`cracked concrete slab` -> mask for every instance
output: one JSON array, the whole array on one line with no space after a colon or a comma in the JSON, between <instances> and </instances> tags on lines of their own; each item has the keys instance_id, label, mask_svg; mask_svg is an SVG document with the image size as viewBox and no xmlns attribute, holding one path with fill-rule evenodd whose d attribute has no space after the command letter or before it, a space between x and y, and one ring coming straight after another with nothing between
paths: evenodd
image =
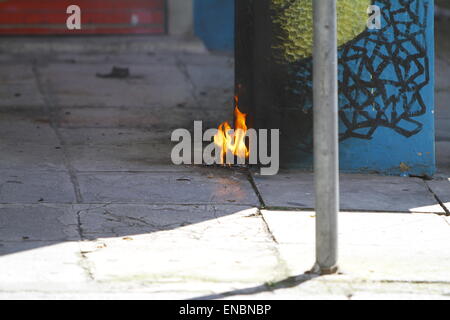
<instances>
[{"instance_id":1,"label":"cracked concrete slab","mask_svg":"<svg viewBox=\"0 0 450 320\"><path fill-rule=\"evenodd\" d=\"M146 36L120 37L122 36L113 37L95 36L87 35L89 36L65 37L54 37L50 36L46 37L9 37L5 40L0 42L0 48L2 53L15 55L26 54L32 56L38 55L79 54L97 54L101 55L130 54L144 53L149 54L156 52L164 53L168 55L178 54L182 52L205 55L207 51L204 45L199 39L180 36L164 36L154 35L150 37Z\"/></svg>"},{"instance_id":2,"label":"cracked concrete slab","mask_svg":"<svg viewBox=\"0 0 450 320\"><path fill-rule=\"evenodd\" d=\"M154 205L130 204L108 204L104 205L90 205L79 210L79 214L82 233L84 239L98 239L110 237L130 236L136 234L146 234L161 231L166 231L189 225L213 220L248 209L248 207L232 205Z\"/></svg>"},{"instance_id":3,"label":"cracked concrete slab","mask_svg":"<svg viewBox=\"0 0 450 320\"><path fill-rule=\"evenodd\" d=\"M118 66L123 65L129 65L130 63L134 66L138 66L142 65L146 66L153 65L175 65L176 59L181 54L170 54L156 51L154 52L145 52L135 53L131 52L106 54L92 53L76 54L78 53L60 53L45 57L45 61L53 63L68 64L81 64L92 65L94 66L100 64L100 65L109 64ZM4 58L8 60L8 57Z\"/></svg>"},{"instance_id":4,"label":"cracked concrete slab","mask_svg":"<svg viewBox=\"0 0 450 320\"><path fill-rule=\"evenodd\" d=\"M142 128L116 128L112 127L98 128L86 128L60 128L59 131L65 142L71 146L107 146L112 145L121 146L125 146L129 144L144 144L158 142L167 142L170 138L170 133L166 132L166 130L154 130Z\"/></svg>"},{"instance_id":5,"label":"cracked concrete slab","mask_svg":"<svg viewBox=\"0 0 450 320\"><path fill-rule=\"evenodd\" d=\"M104 246L90 248L88 243L83 244L86 258L93 267L93 275L96 280L116 283L129 282L154 284L171 282L176 283L204 282L209 284L210 290L214 290L215 283L246 284L253 284L271 280L276 280L285 276L283 266L279 264L275 246L265 228L265 224L255 209L245 209L241 207L225 207L215 208L219 213L219 217L180 227L170 230L112 238L100 239ZM204 208L199 208L189 211L193 214ZM126 251L126 255L120 254Z\"/></svg>"},{"instance_id":6,"label":"cracked concrete slab","mask_svg":"<svg viewBox=\"0 0 450 320\"><path fill-rule=\"evenodd\" d=\"M0 84L0 108L4 107L18 109L37 109L42 108L45 104L43 99L39 92L30 64L13 63L15 64L2 64L2 68Z\"/></svg>"},{"instance_id":7,"label":"cracked concrete slab","mask_svg":"<svg viewBox=\"0 0 450 320\"><path fill-rule=\"evenodd\" d=\"M4 205L0 204L0 241L57 241L80 240L78 229L78 223L75 210L72 206L68 205L42 204L38 205L26 205L22 204Z\"/></svg>"},{"instance_id":8,"label":"cracked concrete slab","mask_svg":"<svg viewBox=\"0 0 450 320\"><path fill-rule=\"evenodd\" d=\"M75 196L73 187L68 173L61 171L27 171L23 170L0 170L0 203L52 203L71 203L75 202Z\"/></svg>"},{"instance_id":9,"label":"cracked concrete slab","mask_svg":"<svg viewBox=\"0 0 450 320\"><path fill-rule=\"evenodd\" d=\"M447 212L450 212L450 191L449 193L450 187L450 172L446 172L441 174L439 179L435 179L431 181L427 181L428 186L430 187L433 192L438 198L446 208Z\"/></svg>"},{"instance_id":10,"label":"cracked concrete slab","mask_svg":"<svg viewBox=\"0 0 450 320\"><path fill-rule=\"evenodd\" d=\"M172 147L176 144L171 142L170 136L167 132L147 129L127 128L62 128L60 132L66 144L66 149L69 155L73 167L79 171L156 171L160 170L167 171L189 171L186 166L178 166L172 165L171 158Z\"/></svg>"},{"instance_id":11,"label":"cracked concrete slab","mask_svg":"<svg viewBox=\"0 0 450 320\"><path fill-rule=\"evenodd\" d=\"M50 126L46 115L42 112L28 111L6 110L0 107L0 141L2 145L29 144L35 144L43 146L51 145L54 146L58 146L59 142L54 131Z\"/></svg>"},{"instance_id":12,"label":"cracked concrete slab","mask_svg":"<svg viewBox=\"0 0 450 320\"><path fill-rule=\"evenodd\" d=\"M153 109L160 107L175 106L181 103L191 102L192 97L190 89L184 80L183 76L176 66L169 64L161 64L133 66L133 62L129 61L126 65L120 66L129 68L130 77L123 79L98 78L96 74L108 74L114 66L110 63L85 64L81 63L67 64L54 63L50 65L39 67L42 78L47 84L53 97L57 97L57 105L76 107L97 107L118 108L125 107L129 108L142 107ZM68 78L68 74L73 75Z\"/></svg>"},{"instance_id":13,"label":"cracked concrete slab","mask_svg":"<svg viewBox=\"0 0 450 320\"><path fill-rule=\"evenodd\" d=\"M82 196L85 202L98 203L137 203L160 204L235 204L259 206L258 200L245 173L237 171L218 168L214 170L200 167L192 167L191 172L156 172L122 173L118 172L102 173L78 173L78 178Z\"/></svg>"},{"instance_id":14,"label":"cracked concrete slab","mask_svg":"<svg viewBox=\"0 0 450 320\"><path fill-rule=\"evenodd\" d=\"M280 299L289 300L358 300L365 299L374 300L383 299L406 300L424 299L427 300L449 300L449 285L445 283L435 283L431 285L426 283L402 282L389 282L370 281L345 275L316 277L304 275L288 278L283 281L269 285L263 285L224 292L222 294L205 296L205 298L216 299L257 299L276 300Z\"/></svg>"},{"instance_id":15,"label":"cracked concrete slab","mask_svg":"<svg viewBox=\"0 0 450 320\"><path fill-rule=\"evenodd\" d=\"M0 158L0 170L23 170L23 169L36 171L40 170L47 171L63 171L66 169L63 150L59 143L53 145L29 143L18 143L14 144L4 144L0 145L0 154L3 154Z\"/></svg>"},{"instance_id":16,"label":"cracked concrete slab","mask_svg":"<svg viewBox=\"0 0 450 320\"><path fill-rule=\"evenodd\" d=\"M219 122L213 120L218 117L217 113L212 110L199 111L198 109L190 108L178 107L174 104L173 108L157 108L153 110L147 107L133 108L126 107L120 108L95 107L85 108L70 108L72 107L63 108L59 120L59 125L64 128L106 128L110 127L123 128L139 128L157 131L165 130L166 132L170 132L175 129L182 128L189 130L193 129L193 121L206 119L204 124L205 129L218 126ZM215 125L209 127L207 121L214 121Z\"/></svg>"},{"instance_id":17,"label":"cracked concrete slab","mask_svg":"<svg viewBox=\"0 0 450 320\"><path fill-rule=\"evenodd\" d=\"M429 191L426 185L421 179L370 175L340 174L341 210L357 210L370 211L444 213L443 209ZM314 208L314 187L313 174L299 171L286 171L272 177L267 177L255 175L256 184L267 207L283 207L305 209Z\"/></svg>"},{"instance_id":18,"label":"cracked concrete slab","mask_svg":"<svg viewBox=\"0 0 450 320\"><path fill-rule=\"evenodd\" d=\"M343 273L351 277L375 281L438 282L447 284L447 290L450 290L450 275L447 271L450 267L450 252L447 247L450 240L450 227L443 216L432 214L370 213L344 213L339 214L339 264ZM314 212L288 212L262 210L263 216L279 245L281 257L287 264L293 274L301 274L313 266L314 261L315 217Z\"/></svg>"},{"instance_id":19,"label":"cracked concrete slab","mask_svg":"<svg viewBox=\"0 0 450 320\"><path fill-rule=\"evenodd\" d=\"M49 291L70 290L89 281L84 269L80 266L81 260L79 243L71 241L60 242L50 241L23 241L19 242L0 242L0 264L1 268L0 277L1 291L38 291L44 288Z\"/></svg>"},{"instance_id":20,"label":"cracked concrete slab","mask_svg":"<svg viewBox=\"0 0 450 320\"><path fill-rule=\"evenodd\" d=\"M73 167L78 171L94 171L98 172L105 171L153 171L158 170L179 171L182 167L176 166L171 164L171 153L173 145L169 140L165 143L158 143L160 142L141 144L116 145L100 146L67 146ZM155 167L157 164L162 166Z\"/></svg>"}]
</instances>

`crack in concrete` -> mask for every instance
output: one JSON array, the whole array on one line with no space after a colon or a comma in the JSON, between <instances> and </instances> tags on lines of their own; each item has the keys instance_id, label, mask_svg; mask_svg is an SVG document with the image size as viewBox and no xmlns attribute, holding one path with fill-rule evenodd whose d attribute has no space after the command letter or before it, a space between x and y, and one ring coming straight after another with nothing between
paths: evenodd
<instances>
[{"instance_id":1,"label":"crack in concrete","mask_svg":"<svg viewBox=\"0 0 450 320\"><path fill-rule=\"evenodd\" d=\"M59 130L59 119L58 114L59 110L54 98L46 87L42 79L36 60L32 61L32 70L38 91L41 95L44 101L43 108L44 113L49 117L49 124L56 136L61 147L65 166L69 175L75 194L76 203L80 204L84 202L81 194L80 187L76 174L76 171L71 162L68 150L67 149L67 145L62 135ZM81 259L79 263L80 267L85 271L89 279L94 280L94 276L89 265L86 255L81 250L79 252ZM76 212L77 218L77 228L81 241L83 241L84 237L81 219L81 215L82 209Z\"/></svg>"},{"instance_id":2,"label":"crack in concrete","mask_svg":"<svg viewBox=\"0 0 450 320\"><path fill-rule=\"evenodd\" d=\"M450 211L446 206L440 199L437 194L433 191L431 187L427 182L426 180L423 180L424 184L425 184L429 191L434 197L439 204L441 206L445 213L443 214L436 213L436 214L441 215L450 216Z\"/></svg>"},{"instance_id":3,"label":"crack in concrete","mask_svg":"<svg viewBox=\"0 0 450 320\"><path fill-rule=\"evenodd\" d=\"M32 66L32 71L35 78L38 91L41 95L44 101L43 108L44 113L48 116L50 126L53 130L57 138L62 150L64 162L64 164L69 174L70 179L74 189L75 196L77 203L82 203L83 201L78 180L76 175L76 171L71 163L69 154L67 149L67 145L62 135L59 130L59 115L58 117L59 110L56 106L55 100L54 98L46 87L46 84L44 84L36 61L33 61Z\"/></svg>"},{"instance_id":4,"label":"crack in concrete","mask_svg":"<svg viewBox=\"0 0 450 320\"><path fill-rule=\"evenodd\" d=\"M257 210L258 215L260 216L265 226L267 234L268 234L274 243L278 245L278 241L275 236L272 232L268 223L263 215L260 210L265 208L266 207L264 201L260 192L257 186L251 170L247 169L247 174L248 180L251 185L253 190L258 198L259 202L260 202L260 206Z\"/></svg>"},{"instance_id":5,"label":"crack in concrete","mask_svg":"<svg viewBox=\"0 0 450 320\"><path fill-rule=\"evenodd\" d=\"M251 170L247 169L247 174L248 180L252 187L255 193L259 200L261 206L257 210L257 214L262 220L265 227L266 233L275 244L275 248L274 249L276 258L283 271L282 274L289 274L289 269L286 262L282 259L281 254L278 248L279 243L272 231L269 224L260 210L266 208L265 203L259 190L257 186Z\"/></svg>"},{"instance_id":6,"label":"crack in concrete","mask_svg":"<svg viewBox=\"0 0 450 320\"><path fill-rule=\"evenodd\" d=\"M221 224L220 220L217 214L217 210L215 206L213 205L212 204L213 213L214 217L218 224Z\"/></svg>"},{"instance_id":7,"label":"crack in concrete","mask_svg":"<svg viewBox=\"0 0 450 320\"><path fill-rule=\"evenodd\" d=\"M85 232L83 229L82 224L83 226L81 215L84 212L88 213L91 209L92 210L105 207L111 204L108 203L101 206L96 207L92 207L90 205L89 207L85 209L77 210L76 214L77 220L77 228L81 242L82 241L90 240L85 237ZM79 265L84 271L90 280L95 280L94 274L93 274L91 265L89 262L87 255L88 251L84 251L80 249L79 254L81 259L80 260ZM73 204L72 207L73 209Z\"/></svg>"},{"instance_id":8,"label":"crack in concrete","mask_svg":"<svg viewBox=\"0 0 450 320\"><path fill-rule=\"evenodd\" d=\"M179 58L179 56L177 56L175 62L175 64L178 69L182 74L187 82L190 84L191 88L191 93L192 97L197 105L197 107L202 107L202 104L197 94L197 85L196 85L188 71L186 63Z\"/></svg>"}]
</instances>

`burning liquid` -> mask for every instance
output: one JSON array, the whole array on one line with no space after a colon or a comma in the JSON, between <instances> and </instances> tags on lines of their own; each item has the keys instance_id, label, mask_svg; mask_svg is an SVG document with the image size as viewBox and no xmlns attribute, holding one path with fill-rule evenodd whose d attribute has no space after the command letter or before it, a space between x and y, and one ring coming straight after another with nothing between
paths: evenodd
<instances>
[{"instance_id":1,"label":"burning liquid","mask_svg":"<svg viewBox=\"0 0 450 320\"><path fill-rule=\"evenodd\" d=\"M221 160L220 164L224 164L226 161L226 156L228 152L235 156L239 158L244 159L248 158L250 153L245 142L247 132L246 117L247 115L241 112L238 107L238 99L236 95L235 100L235 111L234 109L235 126L234 124L235 129L233 130L228 122L224 122L219 126L217 134L214 137L214 141L215 145L219 147L221 154Z\"/></svg>"}]
</instances>

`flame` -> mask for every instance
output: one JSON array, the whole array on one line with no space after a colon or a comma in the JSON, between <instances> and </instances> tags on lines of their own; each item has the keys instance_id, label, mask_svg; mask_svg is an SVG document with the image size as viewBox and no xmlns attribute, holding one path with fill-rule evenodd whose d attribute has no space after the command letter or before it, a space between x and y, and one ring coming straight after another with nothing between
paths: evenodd
<instances>
[{"instance_id":1,"label":"flame","mask_svg":"<svg viewBox=\"0 0 450 320\"><path fill-rule=\"evenodd\" d=\"M235 103L234 116L235 122L234 126L235 128L234 132L228 122L224 122L218 127L218 131L214 138L214 143L220 148L221 152L221 160L220 164L224 164L226 157L227 152L230 152L234 155L240 158L248 158L250 152L245 142L245 138L247 133L247 129L246 120L247 115L241 112L238 107L238 98L239 97L235 96Z\"/></svg>"}]
</instances>

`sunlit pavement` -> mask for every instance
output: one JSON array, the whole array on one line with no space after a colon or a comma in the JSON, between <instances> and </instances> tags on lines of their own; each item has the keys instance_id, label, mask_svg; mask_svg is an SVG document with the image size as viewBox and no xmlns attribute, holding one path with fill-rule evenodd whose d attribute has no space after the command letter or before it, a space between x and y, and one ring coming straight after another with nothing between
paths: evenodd
<instances>
[{"instance_id":1,"label":"sunlit pavement","mask_svg":"<svg viewBox=\"0 0 450 320\"><path fill-rule=\"evenodd\" d=\"M211 168L196 166L175 166L170 164L170 133L177 128L192 128L194 120L203 120L205 127L212 128L232 117L233 61L229 56L208 54L194 44L183 50L172 44L168 46L136 46L129 52L90 53L50 52L37 56L31 47L0 55L0 298L155 298L258 298L281 299L450 298L450 219L446 216L450 209L450 121L449 94L450 62L442 52L437 59L437 150L440 169L434 180L366 175L342 175L340 227L340 274L318 278L306 273L314 263L313 175L309 173L285 170L275 177L263 177L248 169ZM129 69L130 76L123 78L102 78L96 74L108 74L114 66Z\"/></svg>"}]
</instances>

